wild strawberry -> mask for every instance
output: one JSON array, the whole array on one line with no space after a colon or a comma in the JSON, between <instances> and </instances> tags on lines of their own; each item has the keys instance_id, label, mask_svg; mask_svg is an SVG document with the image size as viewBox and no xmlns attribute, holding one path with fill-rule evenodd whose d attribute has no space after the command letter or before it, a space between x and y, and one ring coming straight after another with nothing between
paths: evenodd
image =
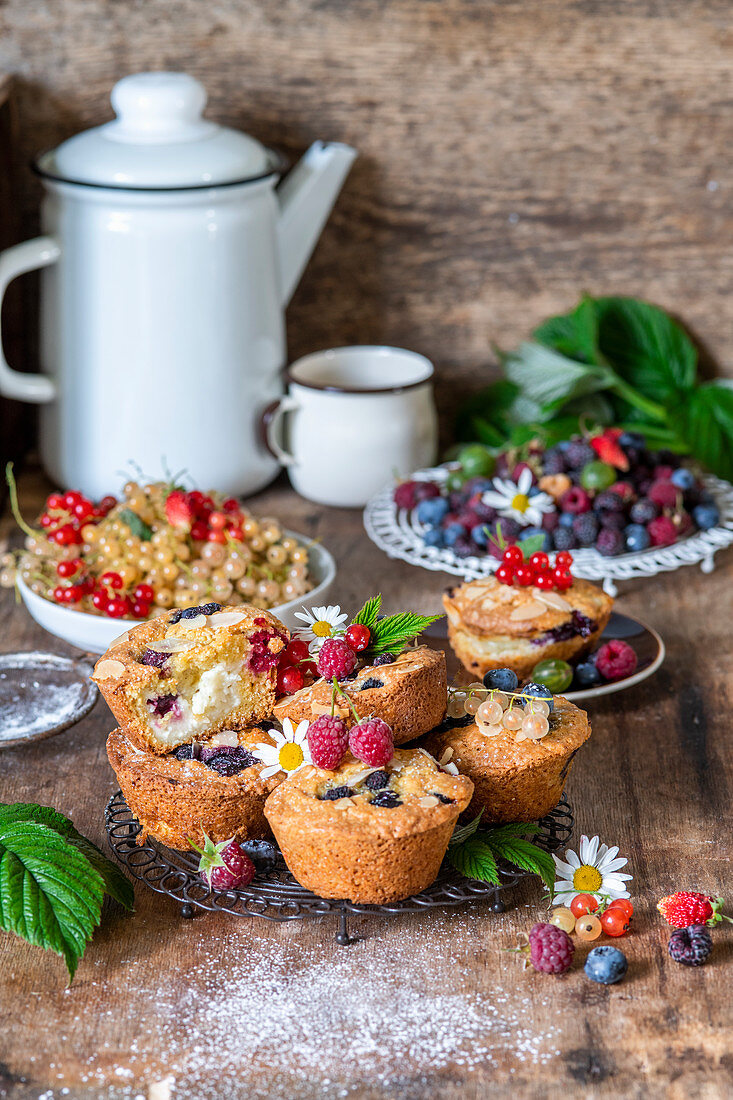
<instances>
[{"instance_id":1,"label":"wild strawberry","mask_svg":"<svg viewBox=\"0 0 733 1100\"><path fill-rule=\"evenodd\" d=\"M180 490L173 490L168 496L165 503L165 512L166 518L171 525L175 527L190 529L195 517L193 508L186 493Z\"/></svg>"},{"instance_id":2,"label":"wild strawberry","mask_svg":"<svg viewBox=\"0 0 733 1100\"><path fill-rule=\"evenodd\" d=\"M629 460L617 441L617 429L608 429L602 434L592 437L589 442L599 459L617 469L625 471L629 470Z\"/></svg>"},{"instance_id":3,"label":"wild strawberry","mask_svg":"<svg viewBox=\"0 0 733 1100\"><path fill-rule=\"evenodd\" d=\"M720 912L724 902L722 898L715 898L698 892L688 891L678 891L673 894L662 899L658 903L657 908L664 918L672 927L683 928L692 925L713 925L723 920L732 920Z\"/></svg>"}]
</instances>

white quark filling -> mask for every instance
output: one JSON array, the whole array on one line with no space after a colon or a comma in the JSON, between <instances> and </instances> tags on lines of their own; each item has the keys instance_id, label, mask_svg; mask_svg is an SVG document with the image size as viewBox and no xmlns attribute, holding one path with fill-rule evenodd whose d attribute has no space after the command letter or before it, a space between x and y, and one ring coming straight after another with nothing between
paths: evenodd
<instances>
[{"instance_id":1,"label":"white quark filling","mask_svg":"<svg viewBox=\"0 0 733 1100\"><path fill-rule=\"evenodd\" d=\"M241 705L243 694L241 658L229 664L223 664L203 672L197 680L179 694L173 711L162 717L152 715L149 720L159 742L173 745L199 739L230 712Z\"/></svg>"}]
</instances>

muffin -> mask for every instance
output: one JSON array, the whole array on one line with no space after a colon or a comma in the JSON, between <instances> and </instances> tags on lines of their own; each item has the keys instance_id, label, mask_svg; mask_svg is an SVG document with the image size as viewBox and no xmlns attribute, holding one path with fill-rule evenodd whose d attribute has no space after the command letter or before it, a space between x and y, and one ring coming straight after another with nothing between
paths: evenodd
<instances>
[{"instance_id":1,"label":"muffin","mask_svg":"<svg viewBox=\"0 0 733 1100\"><path fill-rule=\"evenodd\" d=\"M381 718L391 726L395 745L402 744L427 732L441 721L445 713L447 694L447 678L444 654L423 646L406 649L390 663L367 666L361 669L356 677L340 684L360 718L372 716ZM294 694L280 699L273 710L279 722L288 716L295 724L304 719L311 721L323 713L331 714L333 685L322 679ZM337 695L334 712L350 727L356 720L346 699Z\"/></svg>"},{"instance_id":2,"label":"muffin","mask_svg":"<svg viewBox=\"0 0 733 1100\"><path fill-rule=\"evenodd\" d=\"M480 678L489 668L510 667L521 680L526 679L539 661L550 658L574 661L590 651L597 644L610 616L613 600L600 588L587 581L575 578L571 586L564 593L505 584L493 576L448 589L442 598L447 617L449 642L458 659L472 676Z\"/></svg>"},{"instance_id":3,"label":"muffin","mask_svg":"<svg viewBox=\"0 0 733 1100\"><path fill-rule=\"evenodd\" d=\"M266 798L283 778L283 772L263 780L260 774L263 766L256 756L256 745L272 741L262 728L257 727L244 730L221 732L205 743L184 746L165 756L139 749L120 728L113 731L107 739L107 754L129 807L142 826L138 844L151 836L170 848L190 852L189 840L203 847L206 833L215 843L235 837L240 840L269 837L271 832L263 811Z\"/></svg>"},{"instance_id":4,"label":"muffin","mask_svg":"<svg viewBox=\"0 0 733 1100\"><path fill-rule=\"evenodd\" d=\"M135 627L120 637L96 664L93 677L121 728L136 747L163 755L177 746L199 740L220 729L242 728L270 717L275 702L278 655L290 639L287 630L272 614L247 605L227 609L212 603L182 611L176 610Z\"/></svg>"},{"instance_id":5,"label":"muffin","mask_svg":"<svg viewBox=\"0 0 733 1100\"><path fill-rule=\"evenodd\" d=\"M468 807L474 786L468 778L447 773L423 749L397 750L389 764L381 768L368 768L349 755L335 771L324 771L308 765L287 779L269 796L264 810L288 866L299 883L320 896L367 904L383 904L406 898L426 888L437 875L459 814Z\"/></svg>"},{"instance_id":6,"label":"muffin","mask_svg":"<svg viewBox=\"0 0 733 1100\"><path fill-rule=\"evenodd\" d=\"M505 730L489 736L482 732L476 720L469 716L461 720L449 720L423 740L425 748L443 764L455 764L459 772L472 780L474 790L468 813L471 818L483 810L482 823L533 822L547 814L560 800L571 763L578 750L591 734L591 727L586 713L560 696L555 696L553 710L549 717L549 732L539 740L525 739L517 741L517 734Z\"/></svg>"}]
</instances>

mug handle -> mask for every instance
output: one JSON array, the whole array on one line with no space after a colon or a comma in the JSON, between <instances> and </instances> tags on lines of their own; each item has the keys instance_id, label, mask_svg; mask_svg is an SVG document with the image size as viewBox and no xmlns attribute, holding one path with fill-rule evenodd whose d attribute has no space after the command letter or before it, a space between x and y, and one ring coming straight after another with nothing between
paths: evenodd
<instances>
[{"instance_id":1,"label":"mug handle","mask_svg":"<svg viewBox=\"0 0 733 1100\"><path fill-rule=\"evenodd\" d=\"M47 266L58 260L61 250L57 242L49 236L42 236L14 246L0 253L0 308L7 287L11 281L20 275L35 269ZM51 402L57 396L57 388L54 380L47 375L18 372L9 366L2 351L2 340L0 332L0 392L9 398L36 403Z\"/></svg>"},{"instance_id":2,"label":"mug handle","mask_svg":"<svg viewBox=\"0 0 733 1100\"><path fill-rule=\"evenodd\" d=\"M272 455L284 466L293 465L296 461L295 457L284 449L279 437L279 428L281 419L285 413L297 410L300 406L293 396L285 395L270 404L262 414L262 423L265 445Z\"/></svg>"}]
</instances>

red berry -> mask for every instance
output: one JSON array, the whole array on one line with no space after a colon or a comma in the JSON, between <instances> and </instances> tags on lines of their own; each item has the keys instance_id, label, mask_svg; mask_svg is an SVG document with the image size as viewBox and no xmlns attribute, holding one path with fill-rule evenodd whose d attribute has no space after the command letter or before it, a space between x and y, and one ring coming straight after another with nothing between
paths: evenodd
<instances>
[{"instance_id":1,"label":"red berry","mask_svg":"<svg viewBox=\"0 0 733 1100\"><path fill-rule=\"evenodd\" d=\"M47 529L52 527L56 524L56 519L47 513L45 511L41 516L39 521L41 528Z\"/></svg>"},{"instance_id":2,"label":"red berry","mask_svg":"<svg viewBox=\"0 0 733 1100\"><path fill-rule=\"evenodd\" d=\"M582 893L575 896L570 903L570 908L575 918L595 911L598 909L598 901L592 894Z\"/></svg>"},{"instance_id":3,"label":"red berry","mask_svg":"<svg viewBox=\"0 0 733 1100\"><path fill-rule=\"evenodd\" d=\"M46 503L47 510L57 510L65 508L63 494L57 493L53 493L48 496Z\"/></svg>"},{"instance_id":4,"label":"red berry","mask_svg":"<svg viewBox=\"0 0 733 1100\"><path fill-rule=\"evenodd\" d=\"M345 633L346 640L353 650L358 653L364 650L368 647L371 636L371 632L369 628L362 624L352 624L347 629Z\"/></svg>"},{"instance_id":5,"label":"red berry","mask_svg":"<svg viewBox=\"0 0 733 1100\"><path fill-rule=\"evenodd\" d=\"M514 579L517 584L524 587L530 586L534 584L536 575L534 569L528 564L522 564L517 566L514 572Z\"/></svg>"},{"instance_id":6,"label":"red berry","mask_svg":"<svg viewBox=\"0 0 733 1100\"><path fill-rule=\"evenodd\" d=\"M137 619L144 620L149 616L150 610L150 603L136 598L132 603L132 615Z\"/></svg>"},{"instance_id":7,"label":"red berry","mask_svg":"<svg viewBox=\"0 0 733 1100\"><path fill-rule=\"evenodd\" d=\"M97 507L97 511L103 516L107 515L117 503L117 499L111 495L107 495L100 500Z\"/></svg>"},{"instance_id":8,"label":"red berry","mask_svg":"<svg viewBox=\"0 0 733 1100\"><path fill-rule=\"evenodd\" d=\"M497 568L495 572L496 579L501 583L512 586L514 577L514 570L511 565L502 562Z\"/></svg>"},{"instance_id":9,"label":"red berry","mask_svg":"<svg viewBox=\"0 0 733 1100\"><path fill-rule=\"evenodd\" d=\"M671 481L664 479L658 479L653 482L647 493L648 498L661 507L675 507L676 503L681 497L681 491Z\"/></svg>"},{"instance_id":10,"label":"red berry","mask_svg":"<svg viewBox=\"0 0 733 1100\"><path fill-rule=\"evenodd\" d=\"M691 925L712 925L726 918L719 911L723 904L723 898L716 898L693 891L678 891L674 894L660 900L657 908L664 918L671 926L679 928L687 927Z\"/></svg>"},{"instance_id":11,"label":"red berry","mask_svg":"<svg viewBox=\"0 0 733 1100\"><path fill-rule=\"evenodd\" d=\"M218 853L225 865L214 866L207 871L202 871L202 876L212 889L224 890L237 889L249 885L255 877L256 871L255 865L237 841L232 840Z\"/></svg>"},{"instance_id":12,"label":"red berry","mask_svg":"<svg viewBox=\"0 0 733 1100\"><path fill-rule=\"evenodd\" d=\"M119 590L123 588L123 580L119 573L112 571L107 571L101 575L101 583L107 587L112 589Z\"/></svg>"},{"instance_id":13,"label":"red berry","mask_svg":"<svg viewBox=\"0 0 733 1100\"><path fill-rule=\"evenodd\" d=\"M83 499L81 494L77 491L67 491L63 497L63 505L67 510L72 511L76 504L80 502Z\"/></svg>"},{"instance_id":14,"label":"red berry","mask_svg":"<svg viewBox=\"0 0 733 1100\"><path fill-rule=\"evenodd\" d=\"M416 483L412 481L406 481L397 485L393 494L393 498L395 505L398 509L405 509L409 510L415 507L416 501L415 495Z\"/></svg>"},{"instance_id":15,"label":"red berry","mask_svg":"<svg viewBox=\"0 0 733 1100\"><path fill-rule=\"evenodd\" d=\"M543 973L558 974L565 973L572 964L575 947L569 936L563 929L547 923L536 923L529 932L530 962L535 969Z\"/></svg>"},{"instance_id":16,"label":"red berry","mask_svg":"<svg viewBox=\"0 0 733 1100\"><path fill-rule=\"evenodd\" d=\"M64 546L77 545L81 544L83 540L78 530L70 523L58 528L48 536L49 540L54 542L58 545Z\"/></svg>"},{"instance_id":17,"label":"red berry","mask_svg":"<svg viewBox=\"0 0 733 1100\"><path fill-rule=\"evenodd\" d=\"M570 513L575 515L582 514L591 510L591 499L588 493L583 489L579 487L574 487L567 490L560 498L559 504L561 511Z\"/></svg>"},{"instance_id":18,"label":"red berry","mask_svg":"<svg viewBox=\"0 0 733 1100\"><path fill-rule=\"evenodd\" d=\"M234 524L229 524L226 530L226 533L229 538L235 541L242 542L245 538L242 526Z\"/></svg>"},{"instance_id":19,"label":"red berry","mask_svg":"<svg viewBox=\"0 0 733 1100\"><path fill-rule=\"evenodd\" d=\"M214 511L209 516L208 520L210 528L217 530L222 530L227 526L228 518L224 512Z\"/></svg>"},{"instance_id":20,"label":"red berry","mask_svg":"<svg viewBox=\"0 0 733 1100\"><path fill-rule=\"evenodd\" d=\"M316 767L326 770L333 770L338 766L346 753L349 742L349 732L342 719L325 714L318 717L310 724L307 735L307 739L313 763Z\"/></svg>"},{"instance_id":21,"label":"red berry","mask_svg":"<svg viewBox=\"0 0 733 1100\"><path fill-rule=\"evenodd\" d=\"M59 585L53 588L52 594L54 601L58 603L65 603L65 598L66 586Z\"/></svg>"},{"instance_id":22,"label":"red berry","mask_svg":"<svg viewBox=\"0 0 733 1100\"><path fill-rule=\"evenodd\" d=\"M552 573L555 586L560 592L565 591L571 587L573 583L573 578L569 571L556 568Z\"/></svg>"},{"instance_id":23,"label":"red berry","mask_svg":"<svg viewBox=\"0 0 733 1100\"><path fill-rule=\"evenodd\" d=\"M356 654L345 640L334 638L328 638L323 644L318 655L317 666L319 675L329 680L336 679L343 679L356 667L357 661Z\"/></svg>"},{"instance_id":24,"label":"red berry","mask_svg":"<svg viewBox=\"0 0 733 1100\"><path fill-rule=\"evenodd\" d=\"M70 604L79 602L83 597L85 593L83 585L73 584L66 587L65 602Z\"/></svg>"},{"instance_id":25,"label":"red berry","mask_svg":"<svg viewBox=\"0 0 733 1100\"><path fill-rule=\"evenodd\" d=\"M223 544L226 544L226 535L223 530L209 529L206 537L208 542Z\"/></svg>"},{"instance_id":26,"label":"red berry","mask_svg":"<svg viewBox=\"0 0 733 1100\"><path fill-rule=\"evenodd\" d=\"M596 666L602 677L609 682L617 681L633 674L636 669L638 661L635 651L629 644L621 640L612 640L603 644L598 650L596 656Z\"/></svg>"},{"instance_id":27,"label":"red berry","mask_svg":"<svg viewBox=\"0 0 733 1100\"><path fill-rule=\"evenodd\" d=\"M85 498L76 503L72 510L74 517L81 521L85 521L94 515L94 507L90 501Z\"/></svg>"},{"instance_id":28,"label":"red berry","mask_svg":"<svg viewBox=\"0 0 733 1100\"><path fill-rule=\"evenodd\" d=\"M109 602L109 597L105 591L95 591L92 596L92 604L98 611L106 612L107 606Z\"/></svg>"},{"instance_id":29,"label":"red berry","mask_svg":"<svg viewBox=\"0 0 733 1100\"><path fill-rule=\"evenodd\" d=\"M355 757L371 767L382 767L390 761L394 753L393 735L391 727L380 718L375 717L361 721L351 729L348 742L349 748Z\"/></svg>"},{"instance_id":30,"label":"red berry","mask_svg":"<svg viewBox=\"0 0 733 1100\"><path fill-rule=\"evenodd\" d=\"M206 541L209 532L208 530L208 526L203 520L197 520L192 524L190 533L193 541Z\"/></svg>"},{"instance_id":31,"label":"red berry","mask_svg":"<svg viewBox=\"0 0 733 1100\"><path fill-rule=\"evenodd\" d=\"M633 903L627 898L616 898L609 904L608 909L620 909L630 921L634 911Z\"/></svg>"},{"instance_id":32,"label":"red berry","mask_svg":"<svg viewBox=\"0 0 733 1100\"><path fill-rule=\"evenodd\" d=\"M647 528L652 546L665 546L673 544L678 539L678 530L673 521L668 516L659 516L648 523Z\"/></svg>"},{"instance_id":33,"label":"red berry","mask_svg":"<svg viewBox=\"0 0 733 1100\"><path fill-rule=\"evenodd\" d=\"M291 695L300 690L304 684L304 675L301 669L291 666L287 666L278 668L277 679L277 693L283 695Z\"/></svg>"},{"instance_id":34,"label":"red berry","mask_svg":"<svg viewBox=\"0 0 733 1100\"><path fill-rule=\"evenodd\" d=\"M136 586L133 595L137 600L152 603L155 597L155 591L149 584L141 583Z\"/></svg>"},{"instance_id":35,"label":"red berry","mask_svg":"<svg viewBox=\"0 0 733 1100\"><path fill-rule=\"evenodd\" d=\"M127 605L127 601L119 597L114 597L108 600L105 609L105 613L110 617L115 618L119 618L124 616L128 609Z\"/></svg>"},{"instance_id":36,"label":"red berry","mask_svg":"<svg viewBox=\"0 0 733 1100\"><path fill-rule=\"evenodd\" d=\"M281 665L296 665L303 661L307 661L309 654L309 647L307 643L301 639L297 638L293 638L288 644L282 654L281 661Z\"/></svg>"},{"instance_id":37,"label":"red berry","mask_svg":"<svg viewBox=\"0 0 733 1100\"><path fill-rule=\"evenodd\" d=\"M315 661L310 660L303 663L300 667L306 677L311 677L314 679L318 677L318 669Z\"/></svg>"},{"instance_id":38,"label":"red berry","mask_svg":"<svg viewBox=\"0 0 733 1100\"><path fill-rule=\"evenodd\" d=\"M537 571L546 570L549 564L549 560L548 555L544 552L537 552L532 554L529 560L529 564L534 567Z\"/></svg>"},{"instance_id":39,"label":"red berry","mask_svg":"<svg viewBox=\"0 0 733 1100\"><path fill-rule=\"evenodd\" d=\"M556 566L560 566L561 568L569 570L573 563L573 555L567 551L561 551L556 555L555 562Z\"/></svg>"},{"instance_id":40,"label":"red berry","mask_svg":"<svg viewBox=\"0 0 733 1100\"><path fill-rule=\"evenodd\" d=\"M524 557L521 548L516 545L512 545L505 548L502 555L502 562L513 567L524 563Z\"/></svg>"},{"instance_id":41,"label":"red berry","mask_svg":"<svg viewBox=\"0 0 733 1100\"><path fill-rule=\"evenodd\" d=\"M240 515L240 509L239 502L234 498L227 498L222 505L222 510L226 513Z\"/></svg>"},{"instance_id":42,"label":"red berry","mask_svg":"<svg viewBox=\"0 0 733 1100\"><path fill-rule=\"evenodd\" d=\"M83 562L77 558L78 559L60 561L57 565L56 570L59 577L66 578L74 576L83 565Z\"/></svg>"},{"instance_id":43,"label":"red berry","mask_svg":"<svg viewBox=\"0 0 733 1100\"><path fill-rule=\"evenodd\" d=\"M535 582L536 587L542 590L551 590L555 588L555 579L552 573L544 571L537 574Z\"/></svg>"},{"instance_id":44,"label":"red berry","mask_svg":"<svg viewBox=\"0 0 733 1100\"><path fill-rule=\"evenodd\" d=\"M603 931L608 935L612 937L618 937L623 935L629 930L629 919L621 909L609 907L600 917L600 921Z\"/></svg>"}]
</instances>

